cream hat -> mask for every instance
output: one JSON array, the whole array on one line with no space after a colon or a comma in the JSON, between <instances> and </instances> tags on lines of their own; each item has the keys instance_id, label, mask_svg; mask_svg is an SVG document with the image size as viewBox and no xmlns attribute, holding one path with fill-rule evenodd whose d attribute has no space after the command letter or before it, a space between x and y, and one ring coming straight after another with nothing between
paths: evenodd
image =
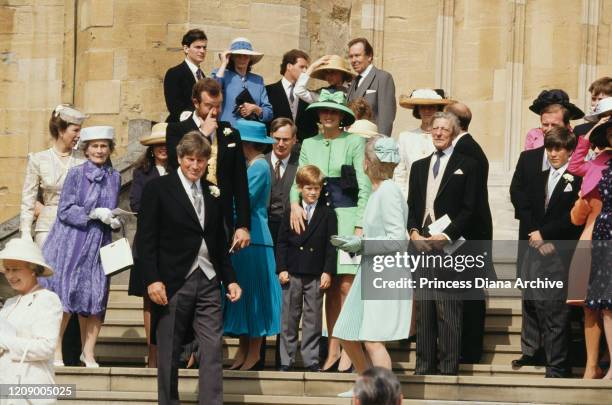
<instances>
[{"instance_id":1,"label":"cream hat","mask_svg":"<svg viewBox=\"0 0 612 405\"><path fill-rule=\"evenodd\" d=\"M162 145L166 143L166 131L168 124L164 122L162 123L158 123L152 126L151 134L140 137L139 141L142 145L146 146L157 145Z\"/></svg>"},{"instance_id":2,"label":"cream hat","mask_svg":"<svg viewBox=\"0 0 612 405\"><path fill-rule=\"evenodd\" d=\"M378 132L377 124L365 119L360 119L355 121L348 130L348 132L361 136L367 139L378 135L382 135Z\"/></svg>"},{"instance_id":3,"label":"cream hat","mask_svg":"<svg viewBox=\"0 0 612 405\"><path fill-rule=\"evenodd\" d=\"M58 116L63 120L68 123L76 125L82 125L83 121L88 117L84 113L68 105L64 104L60 104L55 107L53 114L54 118Z\"/></svg>"},{"instance_id":4,"label":"cream hat","mask_svg":"<svg viewBox=\"0 0 612 405\"><path fill-rule=\"evenodd\" d=\"M93 126L91 127L87 127L82 129L80 133L79 143L95 140L114 140L114 128L110 126Z\"/></svg>"},{"instance_id":5,"label":"cream hat","mask_svg":"<svg viewBox=\"0 0 612 405\"><path fill-rule=\"evenodd\" d=\"M25 238L14 238L7 243L4 250L0 251L0 272L4 273L4 260L17 260L34 264L41 266L44 270L40 276L47 277L53 275L53 271L49 265L45 261L41 250L36 243Z\"/></svg>"},{"instance_id":6,"label":"cream hat","mask_svg":"<svg viewBox=\"0 0 612 405\"><path fill-rule=\"evenodd\" d=\"M455 101L448 99L442 97L442 96L432 89L417 89L412 92L410 96L401 95L399 101L400 106L405 108L412 109L418 105L445 105L453 103Z\"/></svg>"},{"instance_id":7,"label":"cream hat","mask_svg":"<svg viewBox=\"0 0 612 405\"><path fill-rule=\"evenodd\" d=\"M602 117L606 115L610 115L612 112L612 97L607 97L600 100L597 104L594 111L590 114L584 117L586 121L591 122L597 122Z\"/></svg>"}]
</instances>

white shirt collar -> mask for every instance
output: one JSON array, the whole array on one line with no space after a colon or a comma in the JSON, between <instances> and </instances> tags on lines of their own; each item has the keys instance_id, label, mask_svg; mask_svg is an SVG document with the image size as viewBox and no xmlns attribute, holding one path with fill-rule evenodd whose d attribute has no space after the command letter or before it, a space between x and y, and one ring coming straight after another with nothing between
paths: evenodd
<instances>
[{"instance_id":1,"label":"white shirt collar","mask_svg":"<svg viewBox=\"0 0 612 405\"><path fill-rule=\"evenodd\" d=\"M187 178L183 173L180 167L177 170L180 179L182 184L190 199L192 199L192 195L191 188L194 183L188 179ZM195 183L198 190L198 191L202 192L201 185L200 181L196 182Z\"/></svg>"},{"instance_id":2,"label":"white shirt collar","mask_svg":"<svg viewBox=\"0 0 612 405\"><path fill-rule=\"evenodd\" d=\"M553 172L557 172L559 174L559 178L560 177L564 174L568 167L569 163L569 161L558 169L554 169L554 168L547 159L547 162L550 168L550 174L548 175L552 175Z\"/></svg>"},{"instance_id":3,"label":"white shirt collar","mask_svg":"<svg viewBox=\"0 0 612 405\"><path fill-rule=\"evenodd\" d=\"M372 62L361 74L359 74L361 77L360 83L359 84L363 83L363 81L367 76L369 74L373 67L373 66Z\"/></svg>"},{"instance_id":4,"label":"white shirt collar","mask_svg":"<svg viewBox=\"0 0 612 405\"><path fill-rule=\"evenodd\" d=\"M311 204L307 204L303 199L302 202L302 206L306 211L308 206L312 206L313 209L315 209L317 205L318 201L318 200Z\"/></svg>"},{"instance_id":5,"label":"white shirt collar","mask_svg":"<svg viewBox=\"0 0 612 405\"><path fill-rule=\"evenodd\" d=\"M290 92L289 91L290 86L294 85L293 84L283 76L281 79L281 82L286 93Z\"/></svg>"},{"instance_id":6,"label":"white shirt collar","mask_svg":"<svg viewBox=\"0 0 612 405\"><path fill-rule=\"evenodd\" d=\"M454 144L451 144L451 145L442 151L445 157L450 157L452 154L454 150ZM434 152L435 155L437 151L437 148Z\"/></svg>"},{"instance_id":7,"label":"white shirt collar","mask_svg":"<svg viewBox=\"0 0 612 405\"><path fill-rule=\"evenodd\" d=\"M199 68L199 67L190 61L189 58L186 57L185 60L186 63L192 72L193 75L196 76L196 73Z\"/></svg>"},{"instance_id":8,"label":"white shirt collar","mask_svg":"<svg viewBox=\"0 0 612 405\"><path fill-rule=\"evenodd\" d=\"M272 151L271 156L271 162L273 166L274 166L279 159L274 152L275 151ZM282 167L286 167L291 156L291 152L287 157L281 160L282 164L281 162Z\"/></svg>"}]
</instances>

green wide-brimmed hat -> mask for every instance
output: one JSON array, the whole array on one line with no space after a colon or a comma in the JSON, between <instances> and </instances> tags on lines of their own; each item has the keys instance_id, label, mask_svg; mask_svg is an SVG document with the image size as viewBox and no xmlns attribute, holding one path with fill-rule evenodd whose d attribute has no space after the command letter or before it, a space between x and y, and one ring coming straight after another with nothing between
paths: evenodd
<instances>
[{"instance_id":1,"label":"green wide-brimmed hat","mask_svg":"<svg viewBox=\"0 0 612 405\"><path fill-rule=\"evenodd\" d=\"M355 120L355 116L352 110L347 105L346 95L341 91L332 92L326 89L322 89L320 94L319 101L313 103L308 106L306 110L311 111L319 109L330 109L337 110L343 113L344 115L341 121L341 126L345 127L351 125Z\"/></svg>"}]
</instances>

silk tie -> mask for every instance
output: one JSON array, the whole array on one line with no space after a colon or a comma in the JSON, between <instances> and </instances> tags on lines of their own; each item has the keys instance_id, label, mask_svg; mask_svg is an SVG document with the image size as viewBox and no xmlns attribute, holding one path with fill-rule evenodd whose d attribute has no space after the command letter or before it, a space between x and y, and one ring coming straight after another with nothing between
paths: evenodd
<instances>
[{"instance_id":1,"label":"silk tie","mask_svg":"<svg viewBox=\"0 0 612 405\"><path fill-rule=\"evenodd\" d=\"M443 151L437 151L436 154L437 159L436 160L434 163L433 170L434 179L436 178L439 172L441 158L444 154Z\"/></svg>"},{"instance_id":2,"label":"silk tie","mask_svg":"<svg viewBox=\"0 0 612 405\"><path fill-rule=\"evenodd\" d=\"M280 170L282 164L282 160L278 159L280 160L277 160L274 166L274 176L275 180L280 180L281 177Z\"/></svg>"},{"instance_id":3,"label":"silk tie","mask_svg":"<svg viewBox=\"0 0 612 405\"><path fill-rule=\"evenodd\" d=\"M203 72L198 68L196 72L196 76L198 80L200 80L204 78Z\"/></svg>"},{"instance_id":4,"label":"silk tie","mask_svg":"<svg viewBox=\"0 0 612 405\"><path fill-rule=\"evenodd\" d=\"M308 204L306 208L307 218L307 222L309 225L312 216L312 212L313 206L311 203L309 206Z\"/></svg>"},{"instance_id":5,"label":"silk tie","mask_svg":"<svg viewBox=\"0 0 612 405\"><path fill-rule=\"evenodd\" d=\"M360 83L360 81L362 77L361 75L357 75L355 79L356 83L355 88L358 88Z\"/></svg>"},{"instance_id":6,"label":"silk tie","mask_svg":"<svg viewBox=\"0 0 612 405\"><path fill-rule=\"evenodd\" d=\"M546 210L547 208L555 188L557 178L560 176L560 173L552 168L550 170L552 171L549 176L549 177L547 185L547 191L545 205Z\"/></svg>"},{"instance_id":7,"label":"silk tie","mask_svg":"<svg viewBox=\"0 0 612 405\"><path fill-rule=\"evenodd\" d=\"M202 214L202 197L198 191L196 184L197 183L192 183L191 190L194 203L194 207L196 211L198 218L200 218Z\"/></svg>"}]
</instances>

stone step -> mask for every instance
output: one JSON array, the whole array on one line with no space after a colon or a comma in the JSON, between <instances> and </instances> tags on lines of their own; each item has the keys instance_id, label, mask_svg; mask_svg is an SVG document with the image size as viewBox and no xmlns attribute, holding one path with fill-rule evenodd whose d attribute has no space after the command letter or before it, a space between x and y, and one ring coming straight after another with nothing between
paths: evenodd
<instances>
[{"instance_id":1,"label":"stone step","mask_svg":"<svg viewBox=\"0 0 612 405\"><path fill-rule=\"evenodd\" d=\"M605 404L612 396L612 381L571 379L546 379L530 375L506 377L476 376L423 376L399 375L404 397L409 400L452 401L468 401L472 403L485 402L493 400L508 403L522 403ZM299 404L305 397L314 398L321 397L336 401L336 394L352 388L356 374L292 372L286 373L270 371L254 372L224 371L224 393L227 399L251 396L274 396L278 402L267 402L277 404ZM144 392L156 394L156 369L132 368L109 368L91 369L72 367L65 367L57 370L57 384L77 384L77 392L83 392L96 391L103 395L121 395L117 393L132 393L135 399ZM180 370L179 391L189 396L197 393L197 370ZM322 403L342 404L346 402L317 402ZM143 403L151 403L149 396ZM111 396L109 402L116 403Z\"/></svg>"}]
</instances>

